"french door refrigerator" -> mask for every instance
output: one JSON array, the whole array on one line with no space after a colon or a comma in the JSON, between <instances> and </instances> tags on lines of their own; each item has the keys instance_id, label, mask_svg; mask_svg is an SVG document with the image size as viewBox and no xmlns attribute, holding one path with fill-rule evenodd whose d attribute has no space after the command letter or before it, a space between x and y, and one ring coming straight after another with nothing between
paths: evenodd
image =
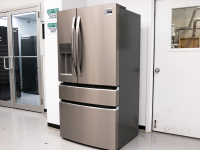
<instances>
[{"instance_id":1,"label":"french door refrigerator","mask_svg":"<svg viewBox=\"0 0 200 150\"><path fill-rule=\"evenodd\" d=\"M140 15L127 10L126 8L117 4L108 4L106 5L93 6L60 11L57 15L58 52L59 81L63 82L59 85L60 111L60 133L63 138L90 146L106 149L119 149L138 135L139 86L140 54Z\"/></svg>"}]
</instances>

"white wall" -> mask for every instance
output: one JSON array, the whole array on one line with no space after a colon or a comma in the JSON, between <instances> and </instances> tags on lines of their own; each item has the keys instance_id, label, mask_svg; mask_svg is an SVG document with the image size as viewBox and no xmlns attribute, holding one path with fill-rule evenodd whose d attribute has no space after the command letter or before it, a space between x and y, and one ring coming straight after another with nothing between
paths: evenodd
<instances>
[{"instance_id":1,"label":"white wall","mask_svg":"<svg viewBox=\"0 0 200 150\"><path fill-rule=\"evenodd\" d=\"M47 10L50 9L59 8L59 10L62 10L62 0L44 0L44 9L45 29L45 56L44 60L45 64L45 78L44 76L45 82L45 96L47 108L47 119L48 123L59 124L59 93L58 89L59 85L58 76L58 64L57 45L57 34L51 34L51 35L47 33L47 23L54 22L58 22L56 21L49 21L48 19Z\"/></svg>"},{"instance_id":2,"label":"white wall","mask_svg":"<svg viewBox=\"0 0 200 150\"><path fill-rule=\"evenodd\" d=\"M121 5L126 7L126 9L132 11L141 15L141 46L140 69L140 94L139 113L139 125L141 125L145 126L145 118L146 100L146 73L147 55L147 48L148 40L147 42L148 29L147 31L148 25L148 8L149 0L87 0L87 6L100 5L100 4L117 3Z\"/></svg>"},{"instance_id":3,"label":"white wall","mask_svg":"<svg viewBox=\"0 0 200 150\"><path fill-rule=\"evenodd\" d=\"M70 9L75 8L83 7L87 6L87 0L62 0L62 10Z\"/></svg>"}]
</instances>

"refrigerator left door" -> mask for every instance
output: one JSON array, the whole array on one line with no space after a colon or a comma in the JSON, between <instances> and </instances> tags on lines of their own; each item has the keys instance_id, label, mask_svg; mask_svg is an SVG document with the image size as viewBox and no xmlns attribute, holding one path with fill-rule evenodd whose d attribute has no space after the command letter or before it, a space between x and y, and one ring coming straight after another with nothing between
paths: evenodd
<instances>
[{"instance_id":1,"label":"refrigerator left door","mask_svg":"<svg viewBox=\"0 0 200 150\"><path fill-rule=\"evenodd\" d=\"M58 46L58 65L59 81L68 82L77 83L76 61L75 56L75 29L76 13L76 9L69 9L71 10L66 10L58 12L57 15L57 22Z\"/></svg>"}]
</instances>

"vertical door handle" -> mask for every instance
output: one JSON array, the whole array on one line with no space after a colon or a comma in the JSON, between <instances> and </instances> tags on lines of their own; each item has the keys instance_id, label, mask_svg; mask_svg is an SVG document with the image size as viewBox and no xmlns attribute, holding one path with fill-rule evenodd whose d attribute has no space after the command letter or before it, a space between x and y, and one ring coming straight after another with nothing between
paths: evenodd
<instances>
[{"instance_id":1,"label":"vertical door handle","mask_svg":"<svg viewBox=\"0 0 200 150\"><path fill-rule=\"evenodd\" d=\"M12 69L12 57L8 56L6 57L4 57L4 69L6 69L7 70ZM6 63L5 59L8 58L9 66L9 68L6 68Z\"/></svg>"},{"instance_id":2,"label":"vertical door handle","mask_svg":"<svg viewBox=\"0 0 200 150\"><path fill-rule=\"evenodd\" d=\"M71 46L72 54L73 68L73 72L76 77L76 58L75 45L75 41L74 43L75 39L75 21L76 17L73 17L72 21L72 25L71 38Z\"/></svg>"},{"instance_id":3,"label":"vertical door handle","mask_svg":"<svg viewBox=\"0 0 200 150\"><path fill-rule=\"evenodd\" d=\"M82 43L81 30L80 26L81 20L80 16L77 17L76 28L76 53L77 63L77 67L78 75L81 76L81 57L82 53L81 55L82 47Z\"/></svg>"}]
</instances>

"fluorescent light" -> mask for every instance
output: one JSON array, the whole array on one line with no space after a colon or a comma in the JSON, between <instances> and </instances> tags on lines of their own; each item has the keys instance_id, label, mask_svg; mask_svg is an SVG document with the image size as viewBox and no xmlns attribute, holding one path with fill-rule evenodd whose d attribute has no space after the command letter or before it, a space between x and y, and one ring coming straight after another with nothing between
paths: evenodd
<instances>
[{"instance_id":1,"label":"fluorescent light","mask_svg":"<svg viewBox=\"0 0 200 150\"><path fill-rule=\"evenodd\" d=\"M25 12L27 13L16 14L12 15L13 17L24 16L25 15L36 14L36 12Z\"/></svg>"},{"instance_id":2,"label":"fluorescent light","mask_svg":"<svg viewBox=\"0 0 200 150\"><path fill-rule=\"evenodd\" d=\"M0 17L0 19L6 20L8 18L6 17Z\"/></svg>"}]
</instances>

